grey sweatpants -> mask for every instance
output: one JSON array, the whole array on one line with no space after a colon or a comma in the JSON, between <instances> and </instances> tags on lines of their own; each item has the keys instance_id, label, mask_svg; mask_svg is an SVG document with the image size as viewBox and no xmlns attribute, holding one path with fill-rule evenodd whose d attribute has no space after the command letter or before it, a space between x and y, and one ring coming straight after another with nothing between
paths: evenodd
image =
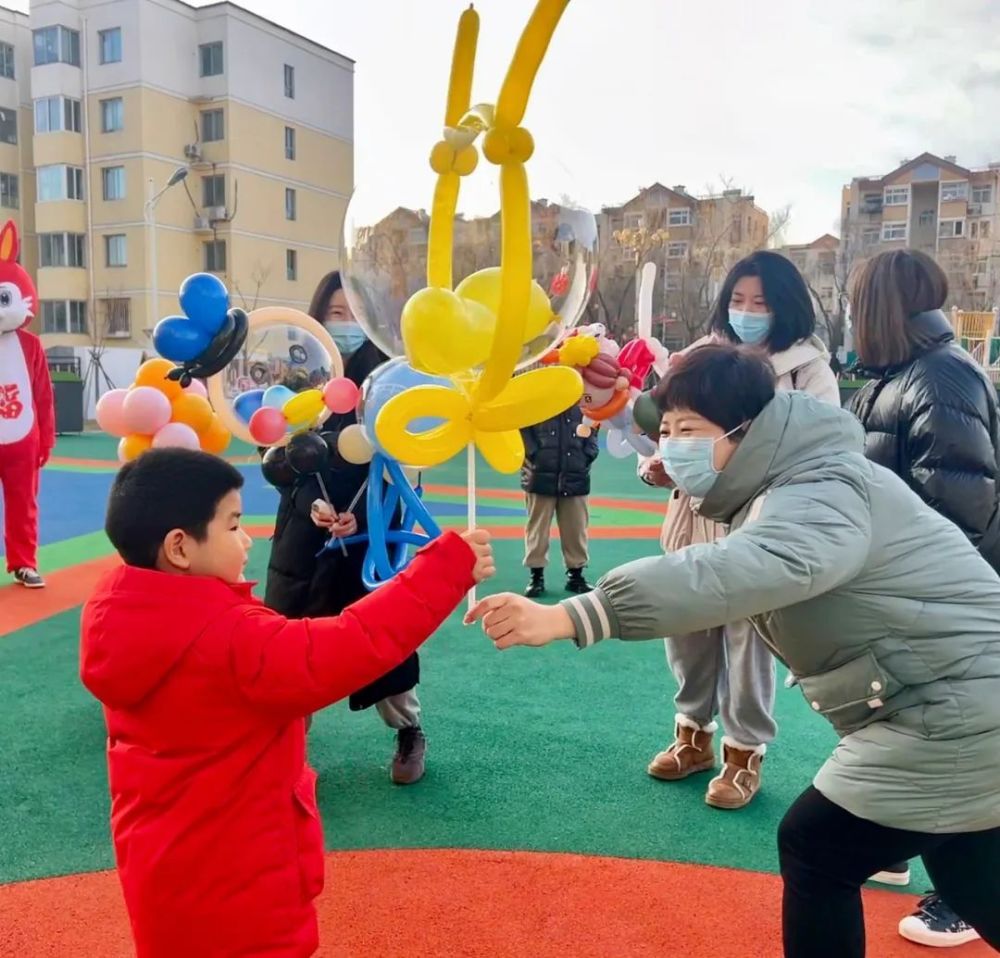
<instances>
[{"instance_id":1,"label":"grey sweatpants","mask_svg":"<svg viewBox=\"0 0 1000 958\"><path fill-rule=\"evenodd\" d=\"M384 724L397 732L403 728L420 727L421 709L420 702L415 688L406 692L385 698L374 705Z\"/></svg>"},{"instance_id":2,"label":"grey sweatpants","mask_svg":"<svg viewBox=\"0 0 1000 958\"><path fill-rule=\"evenodd\" d=\"M725 734L737 743L750 747L768 744L774 739L777 729L773 716L775 696L775 660L750 623L743 619L725 626L665 640L667 660L679 686L674 702L677 713L705 728L719 716Z\"/></svg>"},{"instance_id":3,"label":"grey sweatpants","mask_svg":"<svg viewBox=\"0 0 1000 958\"><path fill-rule=\"evenodd\" d=\"M533 569L544 569L547 564L552 520L556 518L559 530L561 550L567 569L583 569L588 563L588 532L589 514L587 497L555 497L526 494L526 502L528 517L525 534L526 546L525 567Z\"/></svg>"}]
</instances>

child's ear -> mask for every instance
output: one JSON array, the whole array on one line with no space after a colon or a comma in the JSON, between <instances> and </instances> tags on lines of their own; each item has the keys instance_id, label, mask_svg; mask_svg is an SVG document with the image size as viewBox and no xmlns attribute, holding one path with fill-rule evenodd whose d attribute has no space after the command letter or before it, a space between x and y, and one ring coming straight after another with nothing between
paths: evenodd
<instances>
[{"instance_id":1,"label":"child's ear","mask_svg":"<svg viewBox=\"0 0 1000 958\"><path fill-rule=\"evenodd\" d=\"M178 571L186 571L190 569L191 559L187 551L188 537L182 529L174 529L169 532L164 539L161 549L161 553L167 566Z\"/></svg>"}]
</instances>

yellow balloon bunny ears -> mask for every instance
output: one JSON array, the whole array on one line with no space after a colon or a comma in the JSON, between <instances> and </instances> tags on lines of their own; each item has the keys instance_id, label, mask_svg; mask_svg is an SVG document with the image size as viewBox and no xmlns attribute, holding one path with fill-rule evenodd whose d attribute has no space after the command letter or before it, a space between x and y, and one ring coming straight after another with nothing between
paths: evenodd
<instances>
[{"instance_id":1,"label":"yellow balloon bunny ears","mask_svg":"<svg viewBox=\"0 0 1000 958\"><path fill-rule=\"evenodd\" d=\"M518 44L496 104L471 107L471 91L479 29L479 16L471 6L460 18L452 63L443 137L431 151L430 164L437 177L430 219L426 287L413 295L403 308L401 331L408 361L417 371L450 377L459 389L433 385L415 386L386 403L375 422L376 435L388 453L403 462L429 467L445 461L473 442L490 465L504 473L515 472L523 463L524 447L518 430L556 415L579 401L584 387L577 371L554 365L513 377L525 344L539 336L555 319L546 293L533 281L531 210L526 165L534 151L534 139L522 123L534 80L568 0L539 0ZM501 253L500 267L474 273L453 290L454 223L462 178L473 174L478 164L477 140L481 137L484 158L500 169ZM432 429L413 433L408 425L426 417L444 422Z\"/></svg>"}]
</instances>

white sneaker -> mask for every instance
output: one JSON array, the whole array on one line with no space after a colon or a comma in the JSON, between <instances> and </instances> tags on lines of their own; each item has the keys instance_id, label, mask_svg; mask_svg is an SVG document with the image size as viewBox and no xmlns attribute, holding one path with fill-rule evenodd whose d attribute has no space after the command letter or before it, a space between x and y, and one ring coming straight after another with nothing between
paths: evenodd
<instances>
[{"instance_id":1,"label":"white sneaker","mask_svg":"<svg viewBox=\"0 0 1000 958\"><path fill-rule=\"evenodd\" d=\"M901 869L893 868L883 870L870 877L869 881L880 884L895 886L906 886L910 884L911 876L910 870L908 866L904 865Z\"/></svg>"},{"instance_id":2,"label":"white sneaker","mask_svg":"<svg viewBox=\"0 0 1000 958\"><path fill-rule=\"evenodd\" d=\"M941 948L955 947L980 939L978 932L964 921L936 894L931 894L920 901L917 912L902 919L899 925L899 934L905 939L925 946Z\"/></svg>"}]
</instances>

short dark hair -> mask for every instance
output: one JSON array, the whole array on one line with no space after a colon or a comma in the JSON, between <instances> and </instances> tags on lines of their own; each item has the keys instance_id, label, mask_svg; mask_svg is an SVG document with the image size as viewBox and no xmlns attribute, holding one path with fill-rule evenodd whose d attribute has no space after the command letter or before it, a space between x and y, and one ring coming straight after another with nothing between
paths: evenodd
<instances>
[{"instance_id":1,"label":"short dark hair","mask_svg":"<svg viewBox=\"0 0 1000 958\"><path fill-rule=\"evenodd\" d=\"M930 256L918 250L903 249L881 253L861 264L853 271L849 284L849 297L851 305L851 322L856 350L862 365L870 369L881 369L905 363L931 343L910 320L919 313L941 309L947 300L949 289L947 276L939 264Z\"/></svg>"},{"instance_id":2,"label":"short dark hair","mask_svg":"<svg viewBox=\"0 0 1000 958\"><path fill-rule=\"evenodd\" d=\"M736 343L740 341L729 322L729 308L734 288L740 279L749 276L759 277L767 306L773 317L772 327L767 337L760 345L771 353L781 352L814 334L816 326L815 308L807 286L800 272L790 260L775 252L760 250L742 259L731 269L724 282L711 316L710 329Z\"/></svg>"},{"instance_id":3,"label":"short dark hair","mask_svg":"<svg viewBox=\"0 0 1000 958\"><path fill-rule=\"evenodd\" d=\"M208 525L214 517L219 503L227 494L242 487L245 479L237 469L221 458L199 451L175 448L151 449L120 469L113 483L108 502L105 525L106 535L127 565L154 570L161 545L170 531L180 529L201 542L206 538Z\"/></svg>"},{"instance_id":4,"label":"short dark hair","mask_svg":"<svg viewBox=\"0 0 1000 958\"><path fill-rule=\"evenodd\" d=\"M706 344L680 356L653 391L653 399L661 413L684 409L691 410L728 433L757 417L774 397L776 386L775 373L765 354L759 350L727 344Z\"/></svg>"}]
</instances>

